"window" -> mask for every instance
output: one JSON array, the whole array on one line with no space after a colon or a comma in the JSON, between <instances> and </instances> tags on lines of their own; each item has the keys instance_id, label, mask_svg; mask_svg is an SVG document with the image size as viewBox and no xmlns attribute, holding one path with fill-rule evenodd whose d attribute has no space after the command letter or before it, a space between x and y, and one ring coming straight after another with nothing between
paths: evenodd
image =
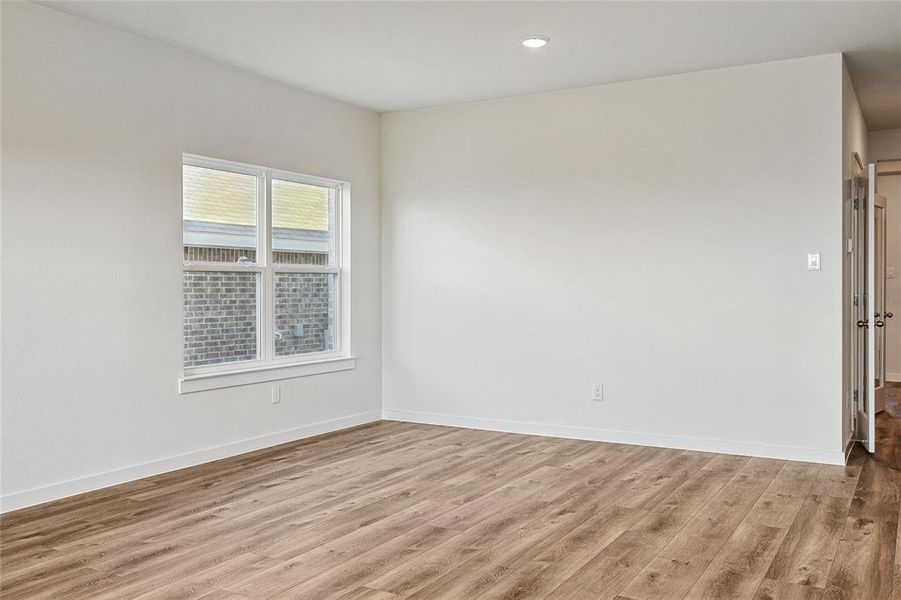
<instances>
[{"instance_id":1,"label":"window","mask_svg":"<svg viewBox=\"0 0 901 600\"><path fill-rule=\"evenodd\" d=\"M344 258L342 218L347 212L348 184L294 173L188 155L183 158L183 242L184 380L218 374L272 369L349 357L348 310L344 303L348 284Z\"/></svg>"}]
</instances>

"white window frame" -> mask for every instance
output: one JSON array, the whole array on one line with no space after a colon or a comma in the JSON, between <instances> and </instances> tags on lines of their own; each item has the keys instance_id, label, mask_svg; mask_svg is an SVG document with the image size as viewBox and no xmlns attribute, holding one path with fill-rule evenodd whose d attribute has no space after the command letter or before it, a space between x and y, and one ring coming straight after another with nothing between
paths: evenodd
<instances>
[{"instance_id":1,"label":"white window frame","mask_svg":"<svg viewBox=\"0 0 901 600\"><path fill-rule=\"evenodd\" d=\"M256 260L254 264L199 262L182 260L182 272L245 272L260 273L257 288L257 359L213 365L185 368L182 354L182 375L179 380L179 391L186 393L350 369L355 367L355 358L351 352L350 319L349 219L350 215L350 186L349 182L190 154L183 154L183 165L199 167L255 176L257 180L257 233ZM281 357L276 357L274 322L275 292L274 280L277 273L326 273L335 275L335 331L333 336L335 347L332 351L310 353ZM330 262L326 265L273 264L271 185L272 179L329 188L330 232Z\"/></svg>"}]
</instances>

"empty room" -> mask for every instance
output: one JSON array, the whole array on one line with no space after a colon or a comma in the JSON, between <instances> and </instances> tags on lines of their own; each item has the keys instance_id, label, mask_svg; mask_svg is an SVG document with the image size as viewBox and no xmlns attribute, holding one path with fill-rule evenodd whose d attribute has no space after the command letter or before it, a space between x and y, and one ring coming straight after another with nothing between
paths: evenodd
<instances>
[{"instance_id":1,"label":"empty room","mask_svg":"<svg viewBox=\"0 0 901 600\"><path fill-rule=\"evenodd\" d=\"M0 599L117 600L522 600L901 600L901 1L699 2L190 1L0 0Z\"/></svg>"}]
</instances>

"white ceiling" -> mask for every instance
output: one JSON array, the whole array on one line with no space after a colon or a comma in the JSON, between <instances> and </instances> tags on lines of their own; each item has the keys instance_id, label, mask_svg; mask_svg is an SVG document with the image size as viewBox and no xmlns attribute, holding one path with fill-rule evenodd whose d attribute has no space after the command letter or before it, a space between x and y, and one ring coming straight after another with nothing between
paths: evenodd
<instances>
[{"instance_id":1,"label":"white ceiling","mask_svg":"<svg viewBox=\"0 0 901 600\"><path fill-rule=\"evenodd\" d=\"M44 5L204 55L305 89L381 111L390 111L562 89L833 52L844 52L870 129L901 128L901 2L241 2L170 2L46 1ZM519 38L532 32L552 38L545 49L532 52L519 46Z\"/></svg>"}]
</instances>

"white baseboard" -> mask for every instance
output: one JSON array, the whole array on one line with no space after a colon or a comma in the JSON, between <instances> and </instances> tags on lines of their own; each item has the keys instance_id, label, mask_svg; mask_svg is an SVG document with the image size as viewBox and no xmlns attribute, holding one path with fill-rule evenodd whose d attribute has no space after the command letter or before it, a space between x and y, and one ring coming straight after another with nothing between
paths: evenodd
<instances>
[{"instance_id":1,"label":"white baseboard","mask_svg":"<svg viewBox=\"0 0 901 600\"><path fill-rule=\"evenodd\" d=\"M901 382L901 373L886 373L886 380L890 382Z\"/></svg>"},{"instance_id":2,"label":"white baseboard","mask_svg":"<svg viewBox=\"0 0 901 600\"><path fill-rule=\"evenodd\" d=\"M381 411L370 411L264 435L197 451L134 465L124 468L12 493L0 496L0 512L7 512L155 475L238 455L276 445L381 420Z\"/></svg>"},{"instance_id":3,"label":"white baseboard","mask_svg":"<svg viewBox=\"0 0 901 600\"><path fill-rule=\"evenodd\" d=\"M829 464L845 465L844 453L839 449L833 451L829 450L713 439L600 429L577 426L544 424L432 413L394 409L383 409L383 419L390 420L535 435L680 449Z\"/></svg>"},{"instance_id":4,"label":"white baseboard","mask_svg":"<svg viewBox=\"0 0 901 600\"><path fill-rule=\"evenodd\" d=\"M844 453L844 459L846 465L853 449L855 442L853 438L848 440Z\"/></svg>"}]
</instances>

